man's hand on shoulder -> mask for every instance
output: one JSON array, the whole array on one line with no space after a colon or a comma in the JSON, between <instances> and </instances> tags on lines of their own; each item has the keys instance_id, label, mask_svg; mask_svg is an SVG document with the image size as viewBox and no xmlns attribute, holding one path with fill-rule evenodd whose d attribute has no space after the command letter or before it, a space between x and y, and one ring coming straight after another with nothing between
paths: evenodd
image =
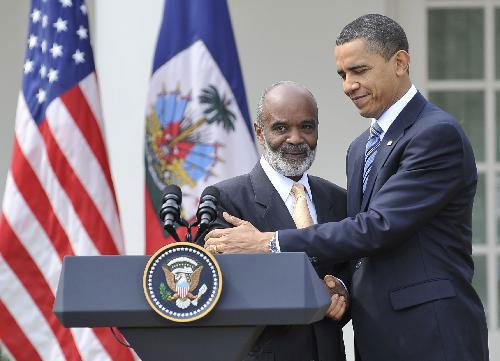
<instances>
[{"instance_id":1,"label":"man's hand on shoulder","mask_svg":"<svg viewBox=\"0 0 500 361\"><path fill-rule=\"evenodd\" d=\"M324 278L325 285L327 287L331 297L331 303L325 314L327 318L328 317L338 321L342 318L344 314L348 307L349 298L348 293L345 287L341 281L335 277L331 275L326 275Z\"/></svg>"},{"instance_id":2,"label":"man's hand on shoulder","mask_svg":"<svg viewBox=\"0 0 500 361\"><path fill-rule=\"evenodd\" d=\"M224 212L222 217L229 223L235 226L234 228L219 229L215 229L209 232L205 237L205 248L212 253L265 253L269 252L269 242L272 238L275 232L261 232L253 226L250 222L242 220L229 214Z\"/></svg>"}]
</instances>

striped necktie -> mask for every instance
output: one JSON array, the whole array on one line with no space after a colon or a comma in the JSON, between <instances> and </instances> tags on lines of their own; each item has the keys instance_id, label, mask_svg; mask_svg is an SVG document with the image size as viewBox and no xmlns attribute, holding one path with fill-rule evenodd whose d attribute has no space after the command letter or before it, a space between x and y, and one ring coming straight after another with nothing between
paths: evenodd
<instances>
[{"instance_id":1,"label":"striped necktie","mask_svg":"<svg viewBox=\"0 0 500 361\"><path fill-rule=\"evenodd\" d=\"M377 153L377 150L381 142L380 136L383 131L376 121L374 122L370 128L370 136L366 145L365 154L365 159L363 177L363 194L365 191L366 187L369 176L375 157Z\"/></svg>"}]
</instances>

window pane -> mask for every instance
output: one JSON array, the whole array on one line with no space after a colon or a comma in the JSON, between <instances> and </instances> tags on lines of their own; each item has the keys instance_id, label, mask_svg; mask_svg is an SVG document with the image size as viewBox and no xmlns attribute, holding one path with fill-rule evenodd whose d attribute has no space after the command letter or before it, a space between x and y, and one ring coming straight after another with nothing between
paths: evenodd
<instances>
[{"instance_id":1,"label":"window pane","mask_svg":"<svg viewBox=\"0 0 500 361\"><path fill-rule=\"evenodd\" d=\"M487 294L487 289L486 266L486 256L482 255L473 255L474 265L474 275L472 283L474 288L480 297L485 309L485 312L488 313Z\"/></svg>"},{"instance_id":2,"label":"window pane","mask_svg":"<svg viewBox=\"0 0 500 361\"><path fill-rule=\"evenodd\" d=\"M434 91L429 93L429 97L430 101L437 105L458 119L464 129L472 144L474 151L476 161L484 161L484 146L485 142L484 137L484 93L480 91Z\"/></svg>"},{"instance_id":3,"label":"window pane","mask_svg":"<svg viewBox=\"0 0 500 361\"><path fill-rule=\"evenodd\" d=\"M496 239L497 243L500 243L500 174L497 173L496 180L496 196L495 209L495 213L497 229L497 235Z\"/></svg>"},{"instance_id":4,"label":"window pane","mask_svg":"<svg viewBox=\"0 0 500 361\"><path fill-rule=\"evenodd\" d=\"M428 57L429 79L482 79L484 75L484 13L483 9L468 8L464 9L428 9L428 40L429 48Z\"/></svg>"},{"instance_id":5,"label":"window pane","mask_svg":"<svg viewBox=\"0 0 500 361\"><path fill-rule=\"evenodd\" d=\"M478 174L478 180L476 193L474 201L473 211L472 218L472 233L473 231L472 242L475 244L484 244L486 241L486 220L485 195L485 174Z\"/></svg>"},{"instance_id":6,"label":"window pane","mask_svg":"<svg viewBox=\"0 0 500 361\"><path fill-rule=\"evenodd\" d=\"M495 9L495 35L496 33L495 40L495 54L496 74L496 78L500 80L500 36L496 34L500 34L500 8Z\"/></svg>"},{"instance_id":7,"label":"window pane","mask_svg":"<svg viewBox=\"0 0 500 361\"><path fill-rule=\"evenodd\" d=\"M495 289L491 291L496 293L497 305L500 305L500 256L498 256L497 259L497 265L496 282L497 285ZM498 326L497 326L500 330L500 312L498 312Z\"/></svg>"},{"instance_id":8,"label":"window pane","mask_svg":"<svg viewBox=\"0 0 500 361\"><path fill-rule=\"evenodd\" d=\"M497 91L496 94L496 156L497 162L500 161L500 92ZM500 38L500 32L498 37Z\"/></svg>"}]
</instances>

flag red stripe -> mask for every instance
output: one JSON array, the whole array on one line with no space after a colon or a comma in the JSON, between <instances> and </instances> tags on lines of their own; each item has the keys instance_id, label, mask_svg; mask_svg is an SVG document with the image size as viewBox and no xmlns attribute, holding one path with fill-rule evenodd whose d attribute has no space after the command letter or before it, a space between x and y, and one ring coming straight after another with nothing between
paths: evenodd
<instances>
[{"instance_id":1,"label":"flag red stripe","mask_svg":"<svg viewBox=\"0 0 500 361\"><path fill-rule=\"evenodd\" d=\"M163 229L156 211L154 209L152 201L150 197L148 189L146 184L145 189L145 244L146 248L145 251L147 255L153 255L157 250L165 245L174 241L171 237L165 237L163 233Z\"/></svg>"},{"instance_id":2,"label":"flag red stripe","mask_svg":"<svg viewBox=\"0 0 500 361\"><path fill-rule=\"evenodd\" d=\"M159 217L156 210L155 210L146 184L145 189L145 255L153 255L157 250L166 245L176 241L170 236L165 236L163 232L163 226L161 225ZM186 236L188 230L184 227L177 229L178 236L183 241ZM198 226L191 228L193 239L194 240L198 230ZM191 223L196 219L194 217L188 221Z\"/></svg>"},{"instance_id":3,"label":"flag red stripe","mask_svg":"<svg viewBox=\"0 0 500 361\"><path fill-rule=\"evenodd\" d=\"M109 355L113 355L113 360L126 361L135 361L133 356L131 350L124 346L119 343L114 337L111 332L110 328L93 328L92 330L96 335Z\"/></svg>"},{"instance_id":4,"label":"flag red stripe","mask_svg":"<svg viewBox=\"0 0 500 361\"><path fill-rule=\"evenodd\" d=\"M32 212L48 235L59 255L62 260L65 255L74 255L73 251L67 235L53 211L51 204L39 180L25 156L20 147L17 139L15 136L14 141L13 157L12 161L11 172L19 190L30 207Z\"/></svg>"},{"instance_id":5,"label":"flag red stripe","mask_svg":"<svg viewBox=\"0 0 500 361\"><path fill-rule=\"evenodd\" d=\"M3 303L4 302L0 301L0 338L14 358L18 360L29 360L31 361L42 360L41 357L31 343Z\"/></svg>"},{"instance_id":6,"label":"flag red stripe","mask_svg":"<svg viewBox=\"0 0 500 361\"><path fill-rule=\"evenodd\" d=\"M54 138L48 126L48 121L43 121L39 128L47 149L47 154L52 167L59 181L69 198L84 227L100 253L106 255L119 253L115 245L112 237L95 204L90 197L78 177L73 170Z\"/></svg>"},{"instance_id":7,"label":"flag red stripe","mask_svg":"<svg viewBox=\"0 0 500 361\"><path fill-rule=\"evenodd\" d=\"M55 315L52 311L55 298L50 287L29 254L26 250L13 231L10 225L2 215L1 221L3 233L2 234L3 239L9 246L2 249L2 254L5 260L16 275L40 310L58 340L65 357L69 360L81 360L78 350L70 330L63 327L57 319Z\"/></svg>"},{"instance_id":8,"label":"flag red stripe","mask_svg":"<svg viewBox=\"0 0 500 361\"><path fill-rule=\"evenodd\" d=\"M78 85L65 92L60 98L65 105L68 111L75 123L79 128L100 165L109 187L112 191L116 211L118 214L118 206L116 202L116 196L111 175L104 141L99 126L89 105L80 87Z\"/></svg>"}]
</instances>

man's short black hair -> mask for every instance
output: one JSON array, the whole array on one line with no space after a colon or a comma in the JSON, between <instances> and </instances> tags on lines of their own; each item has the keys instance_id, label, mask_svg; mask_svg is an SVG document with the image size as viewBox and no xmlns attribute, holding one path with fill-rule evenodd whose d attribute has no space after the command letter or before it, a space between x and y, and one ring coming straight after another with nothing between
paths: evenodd
<instances>
[{"instance_id":1,"label":"man's short black hair","mask_svg":"<svg viewBox=\"0 0 500 361\"><path fill-rule=\"evenodd\" d=\"M259 100L258 104L256 121L255 122L258 126L262 128L263 124L264 110L264 104L267 96L270 91L280 86L285 85L292 85L303 89L309 95L310 99L315 111L316 119L318 119L318 106L315 98L311 91L303 85L297 82L288 80L282 80L275 83L265 89L262 94Z\"/></svg>"},{"instance_id":2,"label":"man's short black hair","mask_svg":"<svg viewBox=\"0 0 500 361\"><path fill-rule=\"evenodd\" d=\"M397 22L386 16L379 14L367 14L356 19L344 27L336 40L336 45L341 45L357 39L364 39L369 49L381 55L388 61L397 51L402 50L409 52L409 47L406 35L402 27Z\"/></svg>"}]
</instances>

